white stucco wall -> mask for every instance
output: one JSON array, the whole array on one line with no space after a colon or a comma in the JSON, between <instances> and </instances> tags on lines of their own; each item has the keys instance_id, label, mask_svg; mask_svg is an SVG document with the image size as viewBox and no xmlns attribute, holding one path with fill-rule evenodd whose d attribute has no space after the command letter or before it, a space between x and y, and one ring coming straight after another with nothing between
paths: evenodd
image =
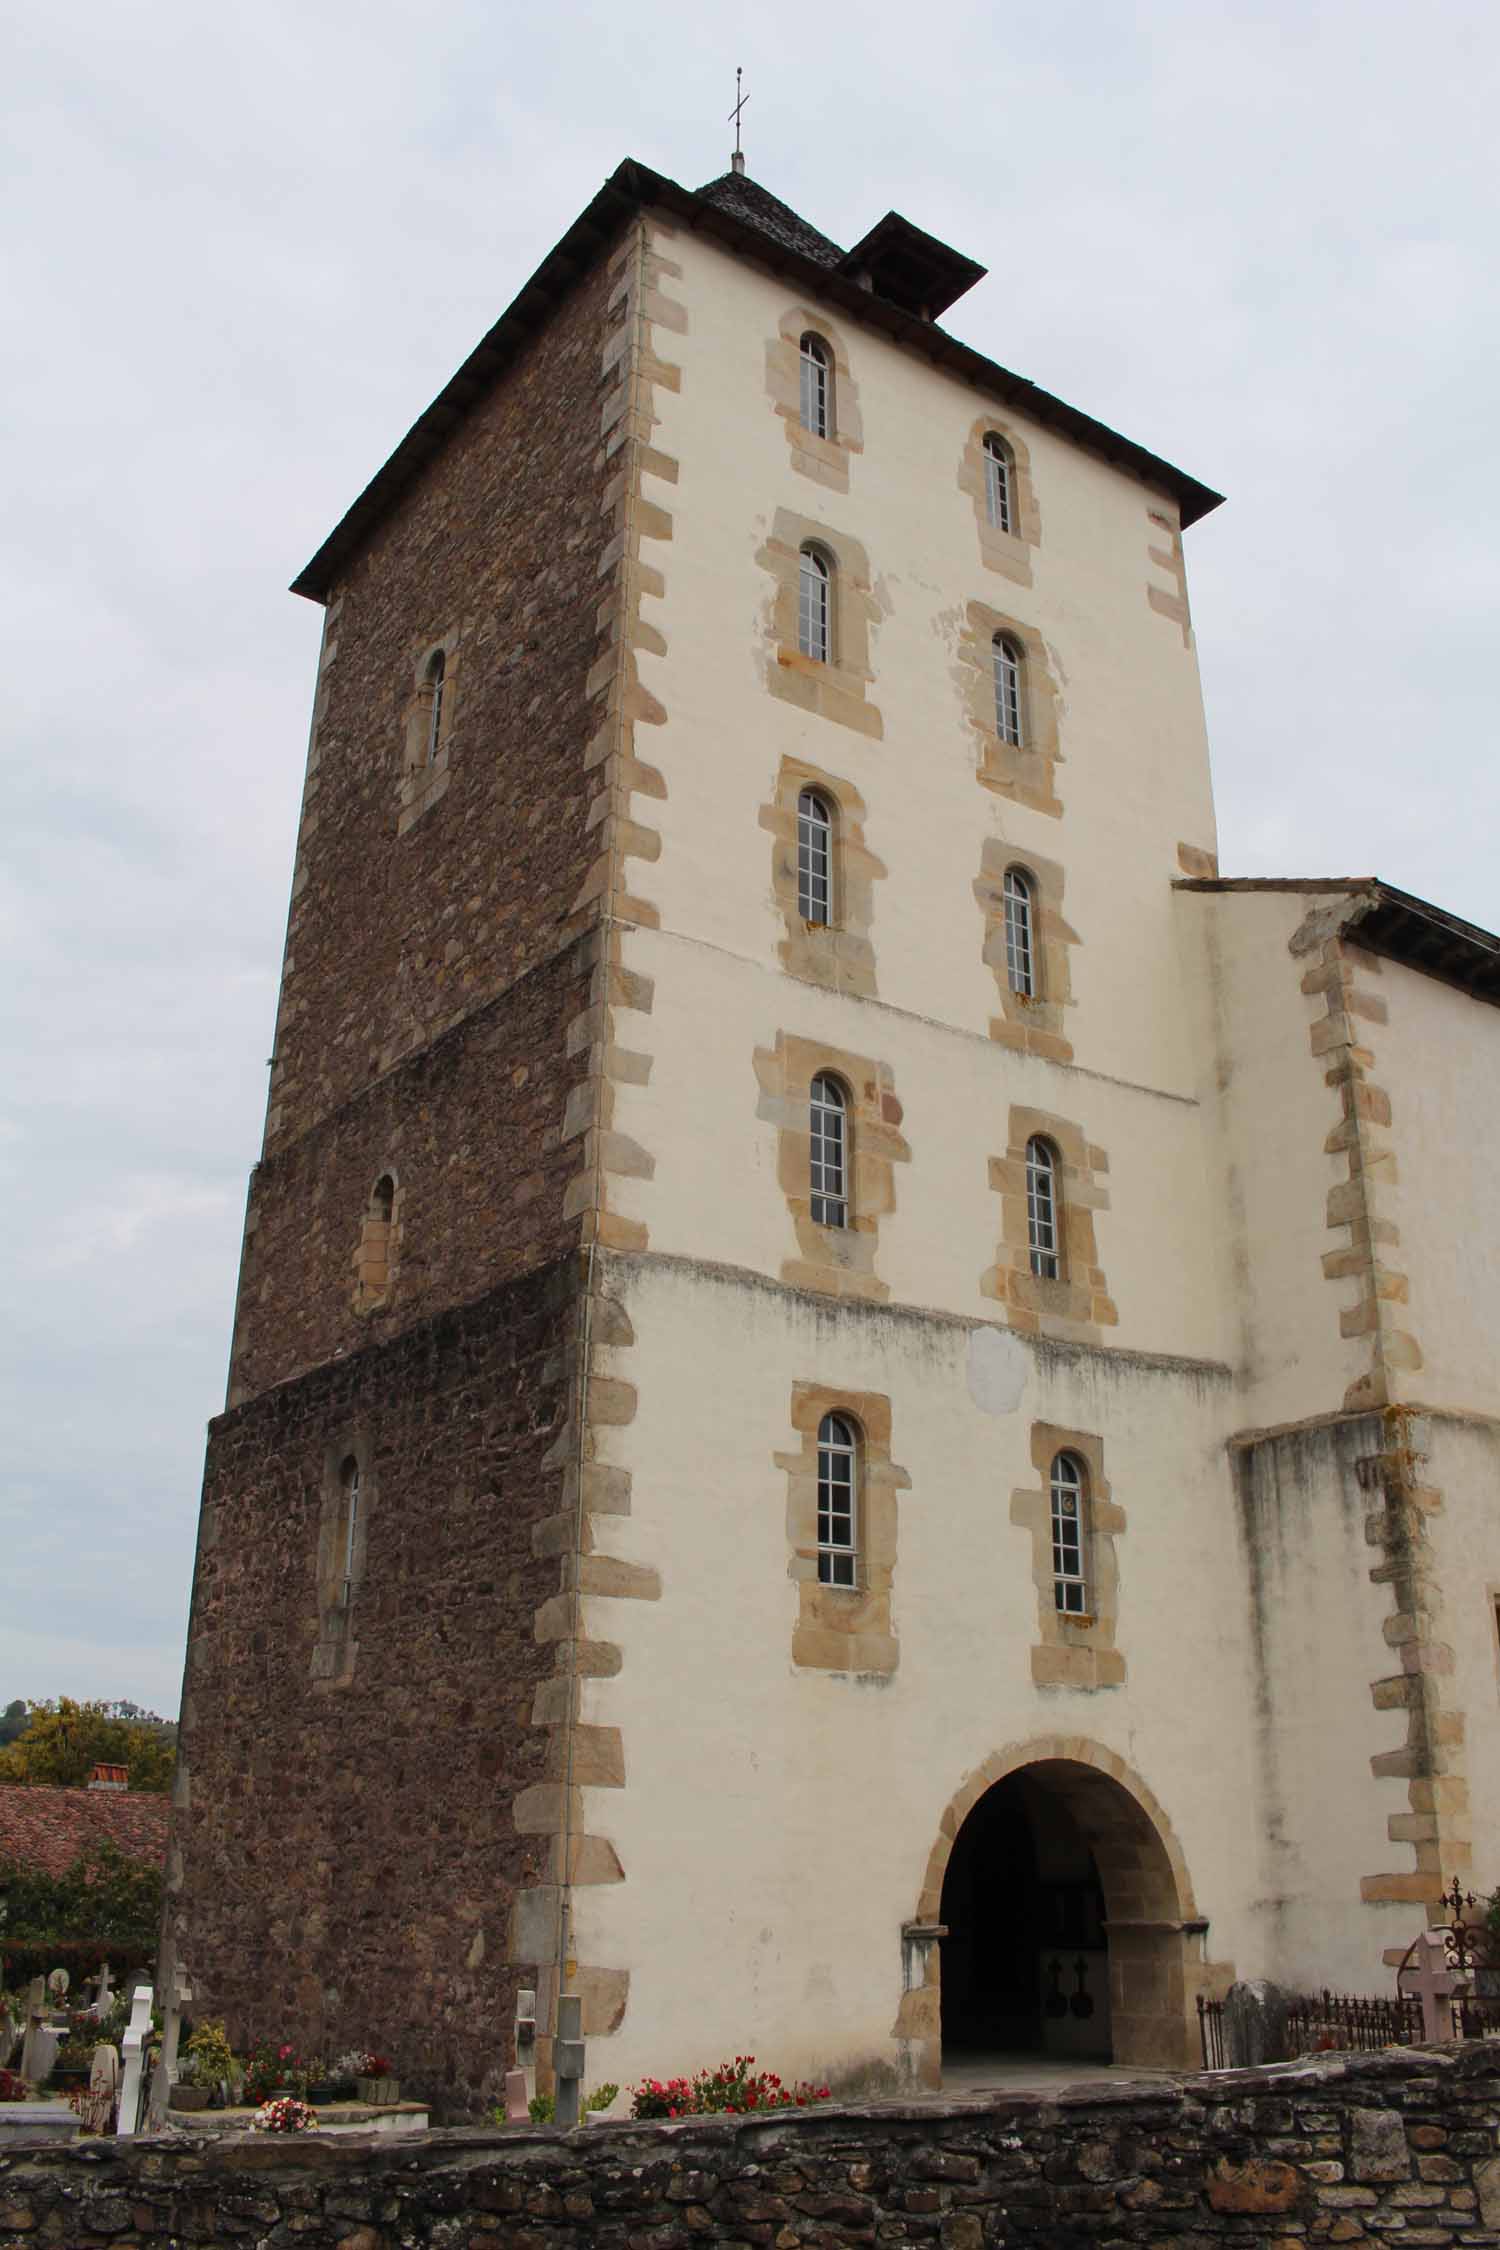
<instances>
[{"instance_id":1,"label":"white stucco wall","mask_svg":"<svg viewBox=\"0 0 1500 2250\"><path fill-rule=\"evenodd\" d=\"M627 1881L575 1894L580 1957L632 1970L631 2004L620 2032L591 2049L591 2073L616 2079L694 2066L751 2046L782 2073L893 2061L903 1922L913 1917L944 1807L989 1754L1039 1738L1082 1735L1118 1753L1155 1792L1177 1832L1216 1959L1245 1948L1259 1876L1243 1841L1256 1804L1251 1653L1246 1607L1213 1594L1238 1582L1236 1512L1218 1435L1225 1379L1001 1343L1025 1377L1009 1412L986 1411L972 1395L967 1324L824 1304L688 1265L641 1265L625 1290L637 1343L617 1358L640 1392L635 1421L600 1438L609 1458L634 1469L631 1515L610 1525L612 1550L662 1572L660 1602L588 1600L586 1630L622 1648L619 1676L584 1685L585 1714L624 1729L626 1787L588 1792L588 1823L615 1841ZM905 1470L893 1606L901 1663L889 1680L799 1670L790 1660L798 1591L788 1575L787 1478L772 1456L797 1448L788 1413L797 1378L891 1397L893 1459ZM1117 1542L1125 1685L1107 1692L1034 1688L1029 1659L1038 1631L1030 1532L1010 1524L1011 1491L1036 1484L1029 1435L1035 1418L1104 1433L1110 1489L1129 1519Z\"/></svg>"},{"instance_id":2,"label":"white stucco wall","mask_svg":"<svg viewBox=\"0 0 1500 2250\"><path fill-rule=\"evenodd\" d=\"M1496 1201L1495 1120L1500 1114L1500 1010L1393 960L1383 960L1362 971L1362 979L1387 1002L1388 1023L1373 1028L1374 1078L1389 1092L1397 1177L1385 1201L1401 1232L1392 1260L1408 1277L1410 1296L1401 1320L1421 1345L1423 1366L1406 1379L1408 1394L1426 1404L1500 1416L1500 1266L1494 1224Z\"/></svg>"},{"instance_id":3,"label":"white stucco wall","mask_svg":"<svg viewBox=\"0 0 1500 2250\"><path fill-rule=\"evenodd\" d=\"M650 1017L621 1016L618 1036L651 1057L647 1080L616 1085L614 1127L651 1154L651 1177L610 1176L610 1210L649 1229L650 1256L620 1281L637 1340L612 1358L638 1398L634 1421L598 1434L601 1457L633 1471L631 1513L608 1522L609 1551L662 1573L660 1602L586 1599L586 1630L621 1647L619 1676L583 1683L584 1719L623 1730L626 1787L588 1791L588 1826L617 1844L627 1881L576 1893L579 1958L632 1971L625 2023L590 2052L593 2078L687 2070L750 2047L783 2073L891 2063L902 1948L944 1807L992 1753L1047 1736L1097 1743L1141 1774L1175 1828L1216 1960L1296 1984L1382 1987L1382 1952L1421 1920L1412 1908L1360 1905L1361 1878L1411 1864L1385 1830L1406 1789L1371 1778L1370 1759L1402 1740L1404 1718L1373 1708L1369 1684L1394 1666L1348 1445L1285 1442L1247 1485L1228 1450L1234 1434L1336 1415L1370 1352L1338 1329L1357 1287L1324 1278L1328 1194L1347 1169L1324 1145L1340 1111L1308 1036L1319 1011L1288 944L1315 899L1304 893L1174 893L1178 842L1214 843L1195 658L1146 596L1149 493L1043 428L1000 417L1028 446L1043 528L1029 589L987 571L957 465L983 402L952 379L837 317L857 377L864 443L844 496L795 474L765 383L765 346L796 299L778 282L681 233L666 243L688 329L660 339L682 387L655 390L655 445L681 467L646 493L672 514L672 537L647 548L666 585L642 610L666 648L637 660L666 720L636 733L667 794L635 803L662 846L628 876L661 925L621 932L622 959L654 986ZM794 1667L784 1472L796 1380L890 1397L893 1459L905 1470L893 1611L900 1667L881 1681ZM876 1261L888 1308L837 1307L777 1286L796 1245L753 1063L784 1032L890 1069L911 1161L897 1164ZM1120 1323L1092 1353L1018 1342L981 1289L1002 1219L986 1163L1005 1149L1012 1103L1066 1116L1110 1157L1096 1245ZM1029 1672L1037 1625L1029 1536L1009 1523L1011 1491L1034 1483L1029 1430L1038 1419L1099 1434L1128 1529L1118 1542L1123 1687L1037 1690ZM879 999L832 995L783 971L770 837L758 822L784 756L852 782L865 802ZM764 684L770 578L755 557L781 508L864 543L881 612L870 641L881 740L791 707ZM1065 866L1074 1062L1019 1057L987 1037L998 1000L972 888L986 837ZM967 601L977 600L1042 632L1060 691L1060 821L986 791L952 669ZM1461 1115L1494 1110L1494 1049L1445 1068L1463 1025L1402 990L1377 1043L1382 1081L1425 1152L1400 1166L1414 1235L1454 1183L1481 1197L1480 1148L1440 1171ZM1464 1299L1487 1304L1494 1280L1445 1215L1413 1280L1413 1317L1443 1402L1460 1387L1493 1404L1496 1374ZM1456 1573L1488 1573L1487 1485L1471 1470L1439 1534ZM1005 1412L985 1411L965 1378L976 1327L1024 1376ZM1455 1642L1463 1695L1497 1692L1497 1650L1477 1597Z\"/></svg>"}]
</instances>

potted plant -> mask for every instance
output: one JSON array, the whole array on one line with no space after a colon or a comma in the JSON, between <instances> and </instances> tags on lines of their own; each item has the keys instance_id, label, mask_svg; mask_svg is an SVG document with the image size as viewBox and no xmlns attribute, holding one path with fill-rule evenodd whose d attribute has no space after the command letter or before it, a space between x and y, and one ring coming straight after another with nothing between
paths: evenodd
<instances>
[{"instance_id":1,"label":"potted plant","mask_svg":"<svg viewBox=\"0 0 1500 2250\"><path fill-rule=\"evenodd\" d=\"M234 2060L222 2020L210 2019L194 2027L183 2051L176 2080L170 2092L169 2103L172 2108L187 2111L204 2109L216 2098L225 2100L235 2072Z\"/></svg>"},{"instance_id":2,"label":"potted plant","mask_svg":"<svg viewBox=\"0 0 1500 2250\"><path fill-rule=\"evenodd\" d=\"M259 2042L251 2051L244 2065L244 2098L250 2105L259 2107L276 2096L289 2095L300 2098L304 2095L307 2081L306 2068L290 2043Z\"/></svg>"},{"instance_id":3,"label":"potted plant","mask_svg":"<svg viewBox=\"0 0 1500 2250\"><path fill-rule=\"evenodd\" d=\"M395 2104L400 2098L400 2083L392 2074L393 2067L390 2057L370 2049L360 2056L361 2067L356 2078L357 2099L374 2107Z\"/></svg>"},{"instance_id":4,"label":"potted plant","mask_svg":"<svg viewBox=\"0 0 1500 2250\"><path fill-rule=\"evenodd\" d=\"M366 2057L364 2049L349 2049L325 2063L322 2083L316 2095L310 2087L309 2098L320 2098L326 2101L353 2101L356 2097L357 2081L363 2070Z\"/></svg>"}]
</instances>

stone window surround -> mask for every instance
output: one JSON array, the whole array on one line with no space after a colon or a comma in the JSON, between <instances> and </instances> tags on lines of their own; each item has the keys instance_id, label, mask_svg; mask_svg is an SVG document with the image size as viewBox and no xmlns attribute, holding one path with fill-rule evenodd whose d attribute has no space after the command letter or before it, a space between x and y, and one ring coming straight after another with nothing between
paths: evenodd
<instances>
[{"instance_id":1,"label":"stone window surround","mask_svg":"<svg viewBox=\"0 0 1500 2250\"><path fill-rule=\"evenodd\" d=\"M1118 1313L1108 1293L1107 1277L1098 1263L1094 1213L1109 1210L1109 1193L1099 1176L1108 1172L1108 1152L1090 1142L1073 1120L1014 1104L1009 1111L1009 1144L1004 1155L989 1159L989 1186L1001 1196L1001 1235L995 1264L981 1277L981 1292L1003 1304L1009 1324L1025 1333L1084 1343L1101 1343L1103 1328L1118 1325ZM1062 1248L1062 1274L1053 1280L1031 1272L1026 1177L1026 1148L1033 1136L1050 1141L1058 1160L1056 1169Z\"/></svg>"},{"instance_id":2,"label":"stone window surround","mask_svg":"<svg viewBox=\"0 0 1500 2250\"><path fill-rule=\"evenodd\" d=\"M1059 697L1041 632L1017 619L971 599L960 630L955 674L964 710L978 743L977 775L981 785L1010 800L1051 817L1060 817L1063 807L1056 791L1056 769L1062 759L1059 736ZM1021 653L1021 744L1004 742L996 724L994 649L997 637L1010 640Z\"/></svg>"},{"instance_id":3,"label":"stone window surround","mask_svg":"<svg viewBox=\"0 0 1500 2250\"><path fill-rule=\"evenodd\" d=\"M959 490L969 496L974 509L981 556L984 566L1028 587L1032 582L1031 550L1041 543L1041 521L1032 477L1029 450L1011 421L992 411L977 418L972 424L960 456L957 480ZM984 445L991 433L1003 440L1010 451L1013 528L1009 533L990 523Z\"/></svg>"},{"instance_id":4,"label":"stone window surround","mask_svg":"<svg viewBox=\"0 0 1500 2250\"><path fill-rule=\"evenodd\" d=\"M989 1022L989 1038L1015 1051L1036 1054L1057 1063L1073 1060L1073 1048L1063 1030L1065 1010L1073 1005L1068 948L1078 942L1077 934L1063 916L1064 870L1059 862L1013 848L1004 838L988 837L982 845L980 870L972 889L984 916L983 959L995 974L1001 1013ZM1032 891L1032 930L1035 992L1029 998L1012 990L1008 974L1004 892L1005 874L1012 868L1029 878Z\"/></svg>"},{"instance_id":5,"label":"stone window surround","mask_svg":"<svg viewBox=\"0 0 1500 2250\"><path fill-rule=\"evenodd\" d=\"M770 693L800 709L845 725L874 740L883 738L882 714L867 698L874 676L871 664L871 629L879 618L865 546L847 534L783 508L777 508L769 535L757 552L756 561L773 582L764 610L764 677ZM798 609L801 554L809 546L819 551L830 564L830 659L825 661L805 656L799 646Z\"/></svg>"},{"instance_id":6,"label":"stone window surround","mask_svg":"<svg viewBox=\"0 0 1500 2250\"><path fill-rule=\"evenodd\" d=\"M1104 1470L1104 1443L1099 1435L1037 1421L1031 1427L1030 1456L1038 1477L1035 1485L1011 1492L1010 1523L1032 1535L1032 1576L1038 1603L1038 1640L1031 1649L1031 1677L1037 1686L1091 1690L1123 1684L1126 1664L1115 1643L1118 1615L1118 1564L1115 1540L1126 1528L1125 1512L1114 1502ZM1065 1614L1056 1608L1052 1549L1051 1470L1057 1455L1066 1453L1080 1462L1085 1472L1082 1539L1088 1614Z\"/></svg>"},{"instance_id":7,"label":"stone window surround","mask_svg":"<svg viewBox=\"0 0 1500 2250\"><path fill-rule=\"evenodd\" d=\"M403 760L399 785L398 835L403 835L446 793L457 702L458 653L463 629L456 625L440 638L424 645L413 664L412 689L403 714ZM429 758L433 693L431 666L440 654L444 664L438 744Z\"/></svg>"},{"instance_id":8,"label":"stone window surround","mask_svg":"<svg viewBox=\"0 0 1500 2250\"><path fill-rule=\"evenodd\" d=\"M863 434L856 381L853 376L843 334L822 311L802 303L788 308L780 318L777 335L766 342L766 391L785 429L792 469L837 492L848 493L850 456L863 452ZM823 438L808 430L801 421L801 341L810 332L826 346L830 362L831 413L829 434Z\"/></svg>"},{"instance_id":9,"label":"stone window surround","mask_svg":"<svg viewBox=\"0 0 1500 2250\"><path fill-rule=\"evenodd\" d=\"M399 1268L404 1194L395 1166L387 1165L381 1170L373 1186L361 1222L360 1234L353 1256L355 1279L353 1310L362 1316L384 1308L391 1301ZM381 1219L375 1207L380 1182L388 1180L393 1188L390 1220Z\"/></svg>"},{"instance_id":10,"label":"stone window surround","mask_svg":"<svg viewBox=\"0 0 1500 2250\"><path fill-rule=\"evenodd\" d=\"M316 1584L318 1628L311 1659L311 1676L319 1689L343 1688L352 1684L359 1647L354 1630L358 1612L357 1601L343 1598L347 1533L344 1466L353 1457L359 1472L359 1508L349 1577L356 1592L365 1577L369 1524L377 1502L378 1483L372 1434L362 1421L326 1445L319 1490Z\"/></svg>"},{"instance_id":11,"label":"stone window surround","mask_svg":"<svg viewBox=\"0 0 1500 2250\"><path fill-rule=\"evenodd\" d=\"M779 1276L787 1285L872 1302L887 1302L891 1290L875 1273L879 1218L895 1208L894 1163L910 1161L910 1148L898 1130L903 1116L889 1065L779 1030L774 1047L755 1050L754 1064L759 1091L757 1116L778 1128L777 1174L793 1223L797 1253L783 1262ZM849 1201L848 1224L840 1228L818 1225L811 1216L810 1147L810 1092L813 1079L822 1072L839 1080L848 1098L847 1180Z\"/></svg>"},{"instance_id":12,"label":"stone window surround","mask_svg":"<svg viewBox=\"0 0 1500 2250\"><path fill-rule=\"evenodd\" d=\"M874 881L886 877L886 865L869 851L865 842L866 803L852 782L799 760L783 756L770 800L759 808L759 823L772 837L771 889L786 930L777 950L784 971L826 989L877 997L875 954L871 940ZM833 821L831 921L826 925L807 923L801 912L798 885L798 800L805 789L815 792L827 805Z\"/></svg>"},{"instance_id":13,"label":"stone window surround","mask_svg":"<svg viewBox=\"0 0 1500 2250\"><path fill-rule=\"evenodd\" d=\"M775 1464L787 1477L788 1575L798 1589L798 1609L792 1637L792 1661L799 1667L868 1674L893 1674L899 1662L899 1644L893 1631L891 1599L897 1548L897 1493L910 1487L909 1475L891 1460L891 1404L887 1395L842 1390L800 1379L792 1384L789 1421L800 1442L798 1449L775 1454ZM826 1585L818 1577L817 1513L819 1432L824 1416L838 1414L855 1427L858 1453L856 1496L857 1584L853 1589Z\"/></svg>"}]
</instances>

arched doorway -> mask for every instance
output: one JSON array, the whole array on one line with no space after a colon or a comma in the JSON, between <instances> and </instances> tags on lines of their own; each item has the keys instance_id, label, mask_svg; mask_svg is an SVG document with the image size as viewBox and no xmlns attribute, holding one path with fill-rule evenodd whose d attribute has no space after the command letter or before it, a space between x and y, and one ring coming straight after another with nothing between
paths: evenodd
<instances>
[{"instance_id":1,"label":"arched doorway","mask_svg":"<svg viewBox=\"0 0 1500 2250\"><path fill-rule=\"evenodd\" d=\"M955 1842L944 1879L941 1907L942 2036L945 2059L961 2054L1021 2053L1106 2062L1113 2059L1105 1902L1095 1855L1061 1793L1025 1769L995 1784L971 1811Z\"/></svg>"},{"instance_id":2,"label":"arched doorway","mask_svg":"<svg viewBox=\"0 0 1500 2250\"><path fill-rule=\"evenodd\" d=\"M1050 1739L993 1756L971 1777L944 1814L912 1930L943 1928L930 1952L926 1980L943 2047L953 2054L1018 2052L1169 2068L1192 2064L1198 2041L1190 2014L1204 1978L1203 1935L1182 1856L1166 1814L1145 1784L1114 1754L1078 1738ZM938 2075L939 2054L931 2051L920 2073L931 2084Z\"/></svg>"}]
</instances>

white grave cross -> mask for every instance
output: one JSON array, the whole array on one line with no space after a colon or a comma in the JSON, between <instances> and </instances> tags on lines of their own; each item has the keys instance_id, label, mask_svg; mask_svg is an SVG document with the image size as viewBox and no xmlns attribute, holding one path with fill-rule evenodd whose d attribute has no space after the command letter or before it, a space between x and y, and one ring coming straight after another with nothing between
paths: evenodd
<instances>
[{"instance_id":1,"label":"white grave cross","mask_svg":"<svg viewBox=\"0 0 1500 2250\"><path fill-rule=\"evenodd\" d=\"M137 2129L140 2107L144 2044L150 2032L153 1995L150 1985L138 1984L133 1992L130 2021L122 2041L124 2065L120 2092L117 2137L133 2136Z\"/></svg>"}]
</instances>

